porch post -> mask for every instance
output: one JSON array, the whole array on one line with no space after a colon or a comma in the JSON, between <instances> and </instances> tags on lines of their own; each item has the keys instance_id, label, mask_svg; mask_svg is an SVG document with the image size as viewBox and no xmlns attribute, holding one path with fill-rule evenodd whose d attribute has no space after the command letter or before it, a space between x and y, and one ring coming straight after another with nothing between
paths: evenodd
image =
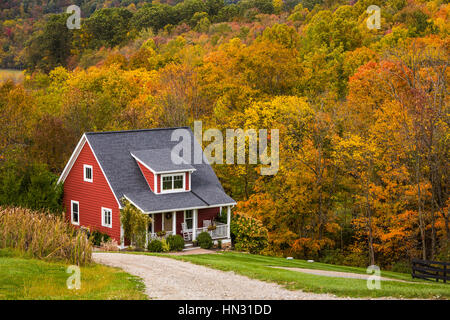
<instances>
[{"instance_id":1,"label":"porch post","mask_svg":"<svg viewBox=\"0 0 450 320\"><path fill-rule=\"evenodd\" d=\"M125 243L124 232L123 226L121 223L120 230L120 247L123 248L125 247Z\"/></svg>"},{"instance_id":2,"label":"porch post","mask_svg":"<svg viewBox=\"0 0 450 320\"><path fill-rule=\"evenodd\" d=\"M195 240L196 240L197 234L196 235L198 224L198 209L194 209L193 212L193 222L192 239Z\"/></svg>"},{"instance_id":3,"label":"porch post","mask_svg":"<svg viewBox=\"0 0 450 320\"><path fill-rule=\"evenodd\" d=\"M176 235L176 217L177 213L174 211L172 214L172 227L173 235Z\"/></svg>"},{"instance_id":4,"label":"porch post","mask_svg":"<svg viewBox=\"0 0 450 320\"><path fill-rule=\"evenodd\" d=\"M230 230L231 214L231 206L227 206L227 237L228 239L231 238L230 235Z\"/></svg>"},{"instance_id":5,"label":"porch post","mask_svg":"<svg viewBox=\"0 0 450 320\"><path fill-rule=\"evenodd\" d=\"M155 218L155 214L152 214L152 223L151 221L152 227L152 233L155 233L154 222Z\"/></svg>"},{"instance_id":6,"label":"porch post","mask_svg":"<svg viewBox=\"0 0 450 320\"><path fill-rule=\"evenodd\" d=\"M147 225L146 236L146 240L145 244L147 247L147 245L149 241L149 232L148 227Z\"/></svg>"}]
</instances>

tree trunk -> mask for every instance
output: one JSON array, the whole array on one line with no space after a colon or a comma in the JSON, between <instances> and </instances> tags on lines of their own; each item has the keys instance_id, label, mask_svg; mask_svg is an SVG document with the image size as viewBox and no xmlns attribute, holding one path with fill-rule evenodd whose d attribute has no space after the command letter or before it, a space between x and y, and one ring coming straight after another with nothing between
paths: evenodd
<instances>
[{"instance_id":1,"label":"tree trunk","mask_svg":"<svg viewBox=\"0 0 450 320\"><path fill-rule=\"evenodd\" d=\"M417 189L418 203L419 225L422 243L422 259L426 261L426 242L425 227L422 209L421 191L420 182L420 172L419 174L420 166L420 156L418 155L416 159L416 177Z\"/></svg>"},{"instance_id":2,"label":"tree trunk","mask_svg":"<svg viewBox=\"0 0 450 320\"><path fill-rule=\"evenodd\" d=\"M435 219L435 208L434 203L432 203L431 208L431 241L432 239L431 247L431 260L434 260L435 255L436 251L436 238Z\"/></svg>"},{"instance_id":3,"label":"tree trunk","mask_svg":"<svg viewBox=\"0 0 450 320\"><path fill-rule=\"evenodd\" d=\"M368 237L369 247L370 263L371 265L375 265L375 260L373 242L372 220L372 216L370 207L369 198L369 185L368 180L367 178L366 187L366 216L368 221L367 225L368 229Z\"/></svg>"}]
</instances>

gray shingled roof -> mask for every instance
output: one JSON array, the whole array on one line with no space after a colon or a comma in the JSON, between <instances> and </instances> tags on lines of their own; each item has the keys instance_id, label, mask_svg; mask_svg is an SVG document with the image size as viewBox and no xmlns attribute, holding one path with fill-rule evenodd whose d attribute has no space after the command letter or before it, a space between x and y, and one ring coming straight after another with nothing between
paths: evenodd
<instances>
[{"instance_id":1,"label":"gray shingled roof","mask_svg":"<svg viewBox=\"0 0 450 320\"><path fill-rule=\"evenodd\" d=\"M165 129L155 129L108 132L86 133L86 137L94 152L117 198L121 199L124 195L145 212L165 211L186 208L202 207L229 204L235 204L234 200L225 193L217 177L209 164L205 163L191 165L195 170L191 176L191 187L192 191L166 194L154 194L149 188L135 160L131 154L139 150L157 150L166 149L170 150L179 142L171 141L171 135L174 130L180 128L167 128ZM188 130L191 136L192 150L197 142L194 138L193 134L189 127L181 127ZM164 162L164 166L171 163L170 159Z\"/></svg>"},{"instance_id":2,"label":"gray shingled roof","mask_svg":"<svg viewBox=\"0 0 450 320\"><path fill-rule=\"evenodd\" d=\"M157 173L162 173L170 171L184 171L191 170L195 171L195 168L191 165L184 162L183 164L183 159L174 153L172 153L172 149L165 148L163 149L151 149L135 151L131 151L131 155L133 156ZM181 164L176 164L172 161L172 157L176 158Z\"/></svg>"}]
</instances>

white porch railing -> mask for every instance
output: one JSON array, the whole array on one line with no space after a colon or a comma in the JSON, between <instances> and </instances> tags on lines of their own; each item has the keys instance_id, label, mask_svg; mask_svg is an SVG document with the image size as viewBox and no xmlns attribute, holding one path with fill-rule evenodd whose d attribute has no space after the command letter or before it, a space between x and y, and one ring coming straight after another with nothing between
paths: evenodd
<instances>
[{"instance_id":1,"label":"white porch railing","mask_svg":"<svg viewBox=\"0 0 450 320\"><path fill-rule=\"evenodd\" d=\"M173 235L173 232L171 231L166 231L166 232L164 236L158 236L158 234L156 233L148 233L148 237L151 239L164 239L168 237L169 235Z\"/></svg>"},{"instance_id":2,"label":"white porch railing","mask_svg":"<svg viewBox=\"0 0 450 320\"><path fill-rule=\"evenodd\" d=\"M228 224L221 223L216 221L215 225L215 229L209 230L208 231L208 227L204 227L198 228L196 229L196 233L197 237L201 232L208 232L213 240L218 239L227 238L227 236ZM167 238L168 236L173 234L173 232L171 231L166 231L166 233L164 236L160 236L159 237L157 233L148 233L148 239L152 240L155 239L159 239L159 240ZM191 241L192 239L192 229L188 229L190 230L186 230L187 236L184 241ZM183 229L181 233L183 237L184 236L183 231Z\"/></svg>"},{"instance_id":3,"label":"white porch railing","mask_svg":"<svg viewBox=\"0 0 450 320\"><path fill-rule=\"evenodd\" d=\"M229 225L217 222L216 221L215 229L209 230L208 231L208 227L197 228L196 231L197 236L202 232L208 232L210 235L212 239L228 238L227 237L227 232L228 226Z\"/></svg>"}]
</instances>

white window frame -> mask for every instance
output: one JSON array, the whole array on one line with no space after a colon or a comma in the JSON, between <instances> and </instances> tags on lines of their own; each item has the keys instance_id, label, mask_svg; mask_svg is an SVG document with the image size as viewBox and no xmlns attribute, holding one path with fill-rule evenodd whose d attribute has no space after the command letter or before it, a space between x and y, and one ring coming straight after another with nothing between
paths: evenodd
<instances>
[{"instance_id":1,"label":"white window frame","mask_svg":"<svg viewBox=\"0 0 450 320\"><path fill-rule=\"evenodd\" d=\"M93 166L89 165L85 165L87 164L83 165L83 177L85 182L89 182L92 183L93 181ZM90 179L86 177L86 169L90 169L91 173L91 177Z\"/></svg>"},{"instance_id":2,"label":"white window frame","mask_svg":"<svg viewBox=\"0 0 450 320\"><path fill-rule=\"evenodd\" d=\"M160 193L173 193L182 192L186 191L185 181L186 183L185 176L185 172L180 172L182 173L165 174L161 174L160 181ZM170 177L168 176L172 177L172 189L166 190L163 189L163 183L164 177ZM173 177L176 176L182 176L182 188L180 189L174 189L174 181Z\"/></svg>"},{"instance_id":3,"label":"white window frame","mask_svg":"<svg viewBox=\"0 0 450 320\"><path fill-rule=\"evenodd\" d=\"M113 228L112 227L112 209L103 207L101 209L101 219L102 219L101 223L103 227ZM105 223L105 214L107 211L110 215L110 223L108 224Z\"/></svg>"},{"instance_id":4,"label":"white window frame","mask_svg":"<svg viewBox=\"0 0 450 320\"><path fill-rule=\"evenodd\" d=\"M187 230L192 230L194 226L194 210L184 210L184 218L183 220L186 225L187 228L186 215L187 211L191 211L192 215L192 217L188 219L191 219L192 221L192 228L191 228Z\"/></svg>"},{"instance_id":5,"label":"white window frame","mask_svg":"<svg viewBox=\"0 0 450 320\"><path fill-rule=\"evenodd\" d=\"M78 201L72 200L71 201L71 223L74 225L80 225L80 206ZM73 214L74 213L73 210L73 204L77 204L78 210L77 215L78 213L78 220L76 223L73 218L74 217Z\"/></svg>"}]
</instances>

